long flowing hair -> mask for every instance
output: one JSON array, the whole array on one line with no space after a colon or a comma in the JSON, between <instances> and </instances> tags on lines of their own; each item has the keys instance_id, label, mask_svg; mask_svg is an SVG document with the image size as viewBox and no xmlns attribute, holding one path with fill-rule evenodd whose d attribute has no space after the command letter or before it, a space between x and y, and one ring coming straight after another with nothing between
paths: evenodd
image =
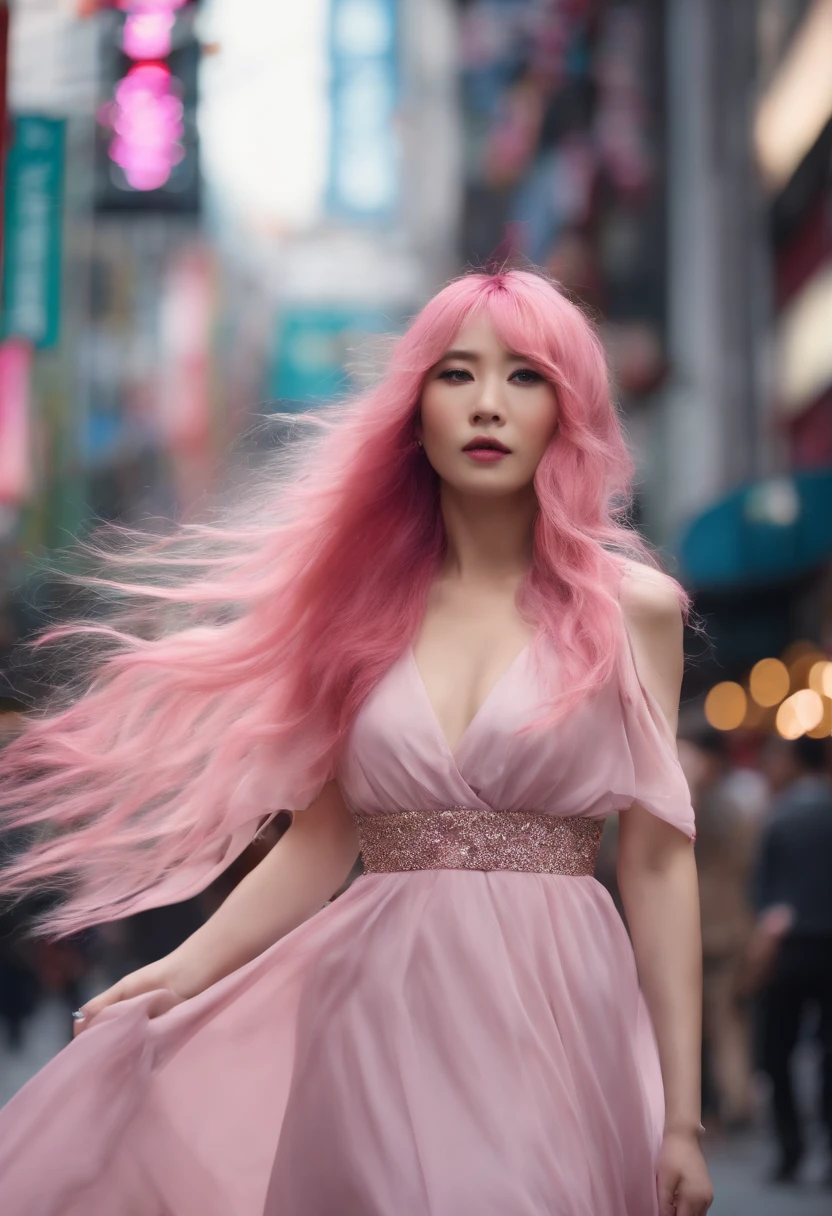
<instances>
[{"instance_id":1,"label":"long flowing hair","mask_svg":"<svg viewBox=\"0 0 832 1216\"><path fill-rule=\"evenodd\" d=\"M288 798L310 797L333 775L352 722L370 692L416 633L446 548L436 476L413 438L423 384L468 317L484 310L505 345L525 357L557 388L559 427L537 470L533 557L517 606L560 655L564 678L544 710L552 725L611 678L621 643L616 591L625 557L659 568L653 552L628 525L634 469L611 395L602 344L592 324L550 281L535 272L512 270L495 274L471 273L453 282L427 303L395 347L383 378L358 398L316 415L315 436L268 487L213 523L181 525L166 539L141 538L121 528L118 549L96 547L102 569L91 582L111 601L111 614L52 628L39 639L87 655L84 687L25 716L23 732L0 755L0 827L25 830L29 847L0 873L0 890L16 895L31 888L57 888L65 897L42 928L57 937L123 914L131 898L155 886L252 813L277 814ZM688 597L672 579L685 613Z\"/></svg>"}]
</instances>

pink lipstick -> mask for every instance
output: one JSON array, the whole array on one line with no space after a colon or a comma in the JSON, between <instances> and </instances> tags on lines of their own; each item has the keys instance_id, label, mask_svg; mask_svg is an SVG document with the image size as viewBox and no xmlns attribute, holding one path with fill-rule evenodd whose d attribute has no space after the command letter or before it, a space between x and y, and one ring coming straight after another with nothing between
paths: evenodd
<instances>
[{"instance_id":1,"label":"pink lipstick","mask_svg":"<svg viewBox=\"0 0 832 1216\"><path fill-rule=\"evenodd\" d=\"M511 449L494 438L486 436L477 436L464 446L463 450L471 459L481 463L495 463L511 453Z\"/></svg>"}]
</instances>

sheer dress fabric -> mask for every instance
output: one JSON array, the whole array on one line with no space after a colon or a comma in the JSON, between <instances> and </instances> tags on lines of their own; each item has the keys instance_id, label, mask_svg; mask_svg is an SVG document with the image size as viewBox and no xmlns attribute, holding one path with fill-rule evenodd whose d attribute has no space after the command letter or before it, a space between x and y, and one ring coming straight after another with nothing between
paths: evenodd
<instances>
[{"instance_id":1,"label":"sheer dress fabric","mask_svg":"<svg viewBox=\"0 0 832 1216\"><path fill-rule=\"evenodd\" d=\"M469 1216L657 1216L655 1170L663 1118L662 1086L656 1044L626 931L606 890L592 876L511 870L425 869L361 875L345 893L244 967L158 1019L148 1019L148 995L107 1010L0 1111L0 1209L7 1216ZM669 727L651 693L640 684L628 640L617 677L552 732L522 731L537 715L544 692L558 676L557 657L536 642L528 644L498 681L455 750L445 740L409 648L382 679L355 721L338 778L349 808L365 815L459 807L604 818L638 803L694 839L693 811Z\"/></svg>"}]
</instances>

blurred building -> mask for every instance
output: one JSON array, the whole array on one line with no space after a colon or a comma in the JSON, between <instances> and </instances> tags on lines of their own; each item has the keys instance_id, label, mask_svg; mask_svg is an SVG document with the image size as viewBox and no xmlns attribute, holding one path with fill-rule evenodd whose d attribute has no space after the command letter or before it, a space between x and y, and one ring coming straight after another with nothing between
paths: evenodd
<instances>
[{"instance_id":1,"label":"blurred building","mask_svg":"<svg viewBox=\"0 0 832 1216\"><path fill-rule=\"evenodd\" d=\"M599 321L639 472L635 519L695 595L714 645L690 670L685 699L699 698L726 675L745 685L752 665L802 638L821 655L832 648L832 204L830 200L832 0L310 0L299 6L249 0L18 0L0 7L0 40L8 65L3 295L0 350L0 652L31 628L55 590L28 581L32 555L58 549L97 518L176 517L199 508L229 451L257 413L304 409L335 397L378 370L378 335L395 332L435 289L463 268L528 260L547 268Z\"/></svg>"},{"instance_id":2,"label":"blurred building","mask_svg":"<svg viewBox=\"0 0 832 1216\"><path fill-rule=\"evenodd\" d=\"M832 417L832 110L832 5L826 0L763 0L749 6L680 5L679 67L691 60L691 47L704 47L712 78L722 70L727 90L721 106L712 89L699 89L700 187L690 171L684 203L691 220L690 276L676 275L678 292L692 286L677 314L687 318L688 372L671 403L670 418L679 435L668 467L676 487L685 485L684 470L694 464L698 482L708 491L699 504L687 493L685 525L677 540L684 575L706 615L724 673L740 677L760 658L780 654L789 643L804 637L826 652L832 649L832 448L828 439ZM706 293L702 264L696 278L693 261L714 262L714 250L720 259ZM708 458L709 475L695 463ZM714 379L714 358L723 360ZM705 664L702 684L711 676Z\"/></svg>"},{"instance_id":3,"label":"blurred building","mask_svg":"<svg viewBox=\"0 0 832 1216\"><path fill-rule=\"evenodd\" d=\"M628 413L629 427L636 446L645 449L668 369L666 196L667 184L665 40L665 5L655 0L472 0L460 5L461 83L465 133L466 192L461 233L461 261L476 266L526 259L545 268L600 321L619 397Z\"/></svg>"},{"instance_id":4,"label":"blurred building","mask_svg":"<svg viewBox=\"0 0 832 1216\"><path fill-rule=\"evenodd\" d=\"M236 439L263 411L301 409L336 396L373 369L371 337L396 330L455 269L460 181L454 9L450 0L314 0L294 7L261 0L19 0L7 8L9 143L6 153L5 261L0 356L0 655L37 625L41 610L60 611L60 593L40 577L30 581L33 555L56 552L102 518L145 522L198 511Z\"/></svg>"}]
</instances>

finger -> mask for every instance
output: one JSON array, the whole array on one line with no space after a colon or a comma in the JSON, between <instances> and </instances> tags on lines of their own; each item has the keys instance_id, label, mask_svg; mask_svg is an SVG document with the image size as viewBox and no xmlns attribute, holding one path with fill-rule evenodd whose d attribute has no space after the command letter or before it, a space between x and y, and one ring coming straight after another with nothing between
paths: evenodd
<instances>
[{"instance_id":1,"label":"finger","mask_svg":"<svg viewBox=\"0 0 832 1216\"><path fill-rule=\"evenodd\" d=\"M702 1216L703 1210L700 1203L684 1197L680 1197L676 1209L676 1216Z\"/></svg>"},{"instance_id":2,"label":"finger","mask_svg":"<svg viewBox=\"0 0 832 1216\"><path fill-rule=\"evenodd\" d=\"M78 1010L73 1012L73 1037L76 1037L88 1028L94 1018L105 1008L109 1005L115 1003L120 999L119 990L119 985L115 985L83 1005Z\"/></svg>"},{"instance_id":3,"label":"finger","mask_svg":"<svg viewBox=\"0 0 832 1216\"><path fill-rule=\"evenodd\" d=\"M660 1216L679 1216L677 1209L675 1197L680 1177L677 1171L672 1172L660 1172L657 1179L657 1190Z\"/></svg>"}]
</instances>

